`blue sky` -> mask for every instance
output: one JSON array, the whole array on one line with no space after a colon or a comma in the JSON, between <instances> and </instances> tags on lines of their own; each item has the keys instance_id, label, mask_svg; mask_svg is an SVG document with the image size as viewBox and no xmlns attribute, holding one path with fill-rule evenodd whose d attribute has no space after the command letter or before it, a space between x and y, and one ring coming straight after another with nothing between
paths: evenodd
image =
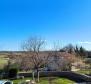
<instances>
[{"instance_id":1,"label":"blue sky","mask_svg":"<svg viewBox=\"0 0 91 84\"><path fill-rule=\"evenodd\" d=\"M52 45L54 41L55 42L60 41L61 45L62 46L63 46L70 43L75 44L81 45L85 47L86 49L91 50L91 0L1 0L0 3L0 50L20 50L21 45L22 41L26 40L29 36L39 36L44 38L47 42L47 48L50 48L50 45Z\"/></svg>"}]
</instances>

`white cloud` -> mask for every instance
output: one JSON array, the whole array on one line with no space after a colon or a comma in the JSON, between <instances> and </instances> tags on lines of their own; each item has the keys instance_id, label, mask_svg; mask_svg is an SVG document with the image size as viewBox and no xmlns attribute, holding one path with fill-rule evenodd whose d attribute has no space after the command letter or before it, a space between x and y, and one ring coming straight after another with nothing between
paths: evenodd
<instances>
[{"instance_id":1,"label":"white cloud","mask_svg":"<svg viewBox=\"0 0 91 84\"><path fill-rule=\"evenodd\" d=\"M87 41L82 41L84 42L79 42L79 44L91 44L91 42Z\"/></svg>"}]
</instances>

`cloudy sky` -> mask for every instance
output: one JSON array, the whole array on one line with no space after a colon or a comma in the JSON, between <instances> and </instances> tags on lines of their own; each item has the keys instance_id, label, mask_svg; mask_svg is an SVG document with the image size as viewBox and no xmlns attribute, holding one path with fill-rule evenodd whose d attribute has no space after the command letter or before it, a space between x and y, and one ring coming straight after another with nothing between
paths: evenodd
<instances>
[{"instance_id":1,"label":"cloudy sky","mask_svg":"<svg viewBox=\"0 0 91 84\"><path fill-rule=\"evenodd\" d=\"M0 50L20 50L21 43L30 36L38 36L43 37L47 42L47 47L46 45L47 50L51 46L53 42L60 41L62 46L63 46L70 43L75 44L81 45L85 47L86 49L91 50L91 0L1 0L0 3Z\"/></svg>"}]
</instances>

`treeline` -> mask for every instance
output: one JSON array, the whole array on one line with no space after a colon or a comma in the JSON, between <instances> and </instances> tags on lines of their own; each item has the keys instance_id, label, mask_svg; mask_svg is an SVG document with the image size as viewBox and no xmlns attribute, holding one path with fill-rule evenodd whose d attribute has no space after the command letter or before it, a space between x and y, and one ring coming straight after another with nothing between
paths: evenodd
<instances>
[{"instance_id":1,"label":"treeline","mask_svg":"<svg viewBox=\"0 0 91 84\"><path fill-rule=\"evenodd\" d=\"M73 46L72 44L70 44L64 47L65 48L60 49L60 52L67 52L71 54L76 54L76 56L83 58L87 58L88 56L88 51L84 48L81 46L80 47L76 45L77 46ZM91 56L91 53L90 54Z\"/></svg>"}]
</instances>

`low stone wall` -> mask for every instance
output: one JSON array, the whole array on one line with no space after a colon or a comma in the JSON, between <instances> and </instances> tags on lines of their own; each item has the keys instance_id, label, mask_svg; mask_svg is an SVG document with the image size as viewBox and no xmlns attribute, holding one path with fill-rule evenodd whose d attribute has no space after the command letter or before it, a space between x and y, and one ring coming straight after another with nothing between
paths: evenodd
<instances>
[{"instance_id":1,"label":"low stone wall","mask_svg":"<svg viewBox=\"0 0 91 84\"><path fill-rule=\"evenodd\" d=\"M61 72L51 71L48 71L44 72L40 72L40 77L62 77L72 80L76 82L91 82L91 77L84 75L82 75L77 73L66 71ZM32 73L19 73L19 76L30 77L32 77ZM37 73L35 73L35 76L37 76Z\"/></svg>"},{"instance_id":2,"label":"low stone wall","mask_svg":"<svg viewBox=\"0 0 91 84\"><path fill-rule=\"evenodd\" d=\"M32 73L18 73L19 76L30 77L32 77Z\"/></svg>"}]
</instances>

